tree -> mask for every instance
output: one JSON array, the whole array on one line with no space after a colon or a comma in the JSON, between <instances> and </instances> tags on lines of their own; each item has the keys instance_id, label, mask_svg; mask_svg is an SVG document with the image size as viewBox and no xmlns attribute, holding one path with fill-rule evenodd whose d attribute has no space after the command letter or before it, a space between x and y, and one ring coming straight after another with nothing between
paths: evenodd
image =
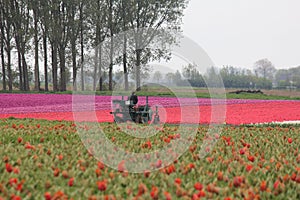
<instances>
[{"instance_id":1,"label":"tree","mask_svg":"<svg viewBox=\"0 0 300 200\"><path fill-rule=\"evenodd\" d=\"M186 7L187 1L185 0L160 0L162 1L152 0L145 1L139 0L128 1L131 5L128 14L130 17L130 29L134 30L134 45L135 59L136 87L139 91L141 84L141 77L140 77L142 65L146 63L151 59L158 59L164 58L169 59L169 52L165 45L172 44L176 42L176 34L167 36L168 38L164 37L160 37L161 41L155 41L158 42L164 41L163 48L151 50L150 48L146 48L153 42L153 40L158 33L157 31L163 26L166 30L175 30L180 31L181 19L183 15L183 11Z\"/></svg>"},{"instance_id":2,"label":"tree","mask_svg":"<svg viewBox=\"0 0 300 200\"><path fill-rule=\"evenodd\" d=\"M59 27L58 20L57 20L59 17L59 4L58 0L51 0L49 1L50 13L49 28L48 35L51 46L51 50L52 70L52 74L53 90L54 92L58 91L58 75L57 77L58 69L58 60L57 56L58 50L59 31Z\"/></svg>"},{"instance_id":3,"label":"tree","mask_svg":"<svg viewBox=\"0 0 300 200\"><path fill-rule=\"evenodd\" d=\"M79 17L80 41L80 54L81 60L80 58L81 64L80 70L81 84L81 90L83 91L85 87L84 84L84 64L83 66L84 60L84 45L85 35L87 35L83 33L85 33L84 16L84 10L86 6L87 5L83 3L83 1L80 2L79 11ZM77 87L75 84L75 89L77 89Z\"/></svg>"},{"instance_id":4,"label":"tree","mask_svg":"<svg viewBox=\"0 0 300 200\"><path fill-rule=\"evenodd\" d=\"M96 48L95 47L94 64L93 88L95 91L97 83L97 79L99 76L99 88L101 92L103 89L103 71L104 71L102 55L103 55L103 42L107 36L109 31L108 26L109 23L108 18L108 13L107 2L102 0L95 0L97 1L92 1L88 8L89 14L90 27L92 27L92 33L93 37L91 37L92 43Z\"/></svg>"},{"instance_id":5,"label":"tree","mask_svg":"<svg viewBox=\"0 0 300 200\"><path fill-rule=\"evenodd\" d=\"M124 81L124 87L125 91L129 90L128 75L127 58L127 38L126 34L124 34L123 57L123 63ZM129 22L130 18L128 16L127 18L126 12L128 9L128 5L130 5L126 3L126 0L122 0L121 6L122 14L122 25L123 31L127 31L128 29Z\"/></svg>"},{"instance_id":6,"label":"tree","mask_svg":"<svg viewBox=\"0 0 300 200\"><path fill-rule=\"evenodd\" d=\"M38 26L40 19L40 10L41 6L40 4L40 0L33 0L29 2L30 8L32 9L33 13L34 26L33 30L34 34L34 56L35 60L34 69L34 79L35 85L34 89L37 91L41 90L40 89L40 83L39 64L39 26Z\"/></svg>"},{"instance_id":7,"label":"tree","mask_svg":"<svg viewBox=\"0 0 300 200\"><path fill-rule=\"evenodd\" d=\"M170 72L165 75L165 79L166 79L168 84L173 84L174 82L174 80L175 74L171 72Z\"/></svg>"},{"instance_id":8,"label":"tree","mask_svg":"<svg viewBox=\"0 0 300 200\"><path fill-rule=\"evenodd\" d=\"M187 81L183 81L182 78L182 76L179 70L176 70L175 74L174 75L174 81L177 86L186 86Z\"/></svg>"},{"instance_id":9,"label":"tree","mask_svg":"<svg viewBox=\"0 0 300 200\"><path fill-rule=\"evenodd\" d=\"M4 34L5 34L4 30L3 21L4 17L2 12L1 11L0 18L0 50L1 58L2 74L2 79L3 91L6 91L7 90L6 83L6 72L5 65L4 48Z\"/></svg>"},{"instance_id":10,"label":"tree","mask_svg":"<svg viewBox=\"0 0 300 200\"><path fill-rule=\"evenodd\" d=\"M156 82L156 83L160 83L161 79L162 79L162 75L160 71L155 71L153 75L153 80L157 81Z\"/></svg>"},{"instance_id":11,"label":"tree","mask_svg":"<svg viewBox=\"0 0 300 200\"><path fill-rule=\"evenodd\" d=\"M207 87L211 88L215 88L222 87L223 85L221 78L219 75L218 69L217 68L212 66L213 67L208 68L207 71L205 78L205 81L207 85Z\"/></svg>"},{"instance_id":12,"label":"tree","mask_svg":"<svg viewBox=\"0 0 300 200\"><path fill-rule=\"evenodd\" d=\"M78 9L81 10L80 7L83 6L78 0L74 1L69 5L69 12L67 12L70 29L69 30L69 35L70 39L72 63L73 79L73 86L74 90L77 90L76 82L77 72L77 50L76 45L77 47L77 41L79 37L80 27L80 23L79 19L77 11Z\"/></svg>"},{"instance_id":13,"label":"tree","mask_svg":"<svg viewBox=\"0 0 300 200\"><path fill-rule=\"evenodd\" d=\"M265 58L265 59L258 60L258 61L254 63L254 67L256 75L265 79L268 79L272 81L274 79L274 75L276 71L276 70L274 66L269 60Z\"/></svg>"},{"instance_id":14,"label":"tree","mask_svg":"<svg viewBox=\"0 0 300 200\"><path fill-rule=\"evenodd\" d=\"M290 85L290 79L291 79L289 70L285 69L281 69L277 70L277 71L275 75L275 81L277 85L277 87L282 87L284 88Z\"/></svg>"},{"instance_id":15,"label":"tree","mask_svg":"<svg viewBox=\"0 0 300 200\"><path fill-rule=\"evenodd\" d=\"M91 44L97 46L95 54L95 61L92 65L94 73L94 89L96 89L96 75L100 75L99 84L102 91L103 74L108 74L109 79L109 89L112 90L113 82L113 66L123 64L123 69L125 84L125 90L129 90L128 81L130 73L135 73L136 87L140 88L141 79L148 76L149 69L147 64L151 61L170 58L170 45L176 43L177 39L176 32L180 31L181 19L188 0L150 0L146 1L140 0L90 0L86 1L80 0L34 0L30 1L14 0L0 0L0 47L3 88L5 91L7 86L10 91L16 86L25 91L29 90L31 74L33 74L34 86L35 90L40 90L40 67L39 58L43 57L43 66L45 86L45 91L49 90L48 80L53 82L53 91L65 91L69 75L68 66L72 67L74 84L77 77L78 63L85 61L84 52L89 50ZM114 41L119 33L131 30L132 35L121 34L123 38L118 47ZM17 52L18 63L16 70L11 64L13 50ZM81 64L81 85L84 90L84 68ZM31 70L27 60L29 55L33 55L32 63L34 64ZM102 48L100 44L110 37L110 44ZM103 56L103 52L110 50L110 54L107 58ZM162 37L163 33L162 28L171 32ZM105 63L105 59L109 60L109 63ZM137 66L132 69L128 66ZM118 58L112 54L118 54ZM51 59L47 58L51 53Z\"/></svg>"},{"instance_id":16,"label":"tree","mask_svg":"<svg viewBox=\"0 0 300 200\"><path fill-rule=\"evenodd\" d=\"M113 57L114 45L113 47L114 42L113 39L115 31L115 27L113 15L114 13L114 0L107 0L107 2L109 10L108 17L109 15L109 24L108 29L109 27L110 41L110 52L109 59L110 57L109 70L109 90L112 91L113 89L113 82L112 78L113 72Z\"/></svg>"},{"instance_id":17,"label":"tree","mask_svg":"<svg viewBox=\"0 0 300 200\"><path fill-rule=\"evenodd\" d=\"M45 91L47 91L49 90L48 85L48 79L49 81L48 72L48 44L49 30L50 16L50 8L49 1L47 0L44 1L40 1L40 8L39 6L40 14L40 20L39 20L42 33L43 42L43 49L44 67L44 75L45 87Z\"/></svg>"},{"instance_id":18,"label":"tree","mask_svg":"<svg viewBox=\"0 0 300 200\"><path fill-rule=\"evenodd\" d=\"M4 42L5 49L7 58L7 62L8 80L8 85L9 91L12 91L13 87L13 81L11 63L11 50L12 48L11 41L13 37L12 36L12 27L13 29L12 22L12 16L10 6L10 2L8 1L1 1L3 0L0 1L1 17L1 40L5 41Z\"/></svg>"},{"instance_id":19,"label":"tree","mask_svg":"<svg viewBox=\"0 0 300 200\"><path fill-rule=\"evenodd\" d=\"M73 3L67 0L63 0L58 7L58 27L57 25L58 31L58 51L59 55L60 73L60 91L66 91L67 74L66 65L66 48L70 39L69 35L71 26L70 27L70 22L68 16L71 11L71 7Z\"/></svg>"},{"instance_id":20,"label":"tree","mask_svg":"<svg viewBox=\"0 0 300 200\"><path fill-rule=\"evenodd\" d=\"M28 43L32 37L31 32L32 34L31 27L32 17L30 13L30 9L28 3L23 1L16 0L12 0L14 1L11 1L12 22L14 33L15 40L17 48L18 54L19 65L20 81L20 89L23 90L28 91L30 90L29 83L29 70L27 65L26 56L27 51L28 47Z\"/></svg>"}]
</instances>

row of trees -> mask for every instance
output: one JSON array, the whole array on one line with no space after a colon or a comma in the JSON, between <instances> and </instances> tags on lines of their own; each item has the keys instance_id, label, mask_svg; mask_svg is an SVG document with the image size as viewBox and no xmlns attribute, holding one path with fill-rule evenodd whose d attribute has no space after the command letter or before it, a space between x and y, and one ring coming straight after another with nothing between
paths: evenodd
<instances>
[{"instance_id":1,"label":"row of trees","mask_svg":"<svg viewBox=\"0 0 300 200\"><path fill-rule=\"evenodd\" d=\"M276 70L272 63L268 59L264 59L257 61L254 65L254 70L247 69L243 68L239 68L231 66L224 66L219 69L213 67L208 69L205 75L200 74L200 73L196 66L190 64L182 68L182 70L180 73L178 70L174 73L169 72L163 76L159 71L154 72L153 78L155 82L159 82L163 80L167 83L179 86L184 86L188 84L194 87L206 87L208 81L217 82L218 80L217 76L222 79L223 83L226 88L251 88L270 89L275 87L280 89L293 88L300 88L300 66L298 67L287 69L282 69ZM214 85L211 82L210 85Z\"/></svg>"},{"instance_id":2,"label":"row of trees","mask_svg":"<svg viewBox=\"0 0 300 200\"><path fill-rule=\"evenodd\" d=\"M38 91L41 87L41 70L45 81L44 90L49 91L49 80L51 80L53 91L66 91L68 75L70 71L75 90L78 86L84 90L84 75L86 71L84 64L88 50L96 46L94 53L95 61L92 69L94 76L93 87L103 90L103 74L108 73L109 90L113 88L113 65L123 65L123 71L125 82L125 89L128 89L128 73L135 73L136 87L140 88L140 75L143 67L150 61L164 58L168 59L169 52L165 45L159 50L146 48L152 41L157 30L162 29L180 31L181 19L188 0L105 0L0 0L0 33L1 75L3 90L13 90L14 82L20 90L26 91L30 90L30 84L31 74L34 81L34 89ZM122 46L114 47L113 37L126 30L133 30L134 36L134 42L124 34ZM110 50L108 63L102 63L101 54L103 50L99 45L107 40L111 41L109 46L102 47ZM176 42L176 34L171 34L167 40L164 37L164 42L170 45ZM122 48L122 58L113 57L114 48ZM74 83L79 75L81 82L80 86ZM17 60L16 66L12 65L14 56ZM136 66L133 70L127 66Z\"/></svg>"}]
</instances>

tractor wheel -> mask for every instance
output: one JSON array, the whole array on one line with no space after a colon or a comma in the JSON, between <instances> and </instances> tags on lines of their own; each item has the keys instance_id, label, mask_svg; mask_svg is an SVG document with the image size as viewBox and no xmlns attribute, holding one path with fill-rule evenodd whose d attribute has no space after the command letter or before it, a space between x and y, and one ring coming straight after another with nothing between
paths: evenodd
<instances>
[{"instance_id":1,"label":"tractor wheel","mask_svg":"<svg viewBox=\"0 0 300 200\"><path fill-rule=\"evenodd\" d=\"M158 124L160 121L160 119L158 115L155 115L154 119L153 124Z\"/></svg>"},{"instance_id":2,"label":"tractor wheel","mask_svg":"<svg viewBox=\"0 0 300 200\"><path fill-rule=\"evenodd\" d=\"M135 119L135 122L138 123L143 123L143 120L140 114L138 114Z\"/></svg>"},{"instance_id":3,"label":"tractor wheel","mask_svg":"<svg viewBox=\"0 0 300 200\"><path fill-rule=\"evenodd\" d=\"M117 116L114 118L114 122L117 123L121 123L125 121L121 118L122 117Z\"/></svg>"}]
</instances>

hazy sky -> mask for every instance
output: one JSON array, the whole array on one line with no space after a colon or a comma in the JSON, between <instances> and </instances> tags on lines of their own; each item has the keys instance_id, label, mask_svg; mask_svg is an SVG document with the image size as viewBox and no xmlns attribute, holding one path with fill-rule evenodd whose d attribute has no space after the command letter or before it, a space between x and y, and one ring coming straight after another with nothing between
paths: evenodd
<instances>
[{"instance_id":1,"label":"hazy sky","mask_svg":"<svg viewBox=\"0 0 300 200\"><path fill-rule=\"evenodd\" d=\"M300 65L300 0L191 0L185 13L183 29L185 35L189 37L199 44L208 54L217 66L230 65L237 67L245 67L251 69L256 61L263 58L268 58L274 65L277 69L293 67Z\"/></svg>"}]
</instances>

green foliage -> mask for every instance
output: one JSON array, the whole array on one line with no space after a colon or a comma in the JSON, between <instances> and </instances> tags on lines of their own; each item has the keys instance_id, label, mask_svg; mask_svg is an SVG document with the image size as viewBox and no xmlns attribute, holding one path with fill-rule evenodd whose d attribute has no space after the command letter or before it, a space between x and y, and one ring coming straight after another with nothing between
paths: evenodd
<instances>
[{"instance_id":1,"label":"green foliage","mask_svg":"<svg viewBox=\"0 0 300 200\"><path fill-rule=\"evenodd\" d=\"M259 197L261 199L299 199L300 183L298 167L299 155L298 149L300 128L296 126L283 127L279 126L241 127L225 126L221 134L216 134L210 137L217 143L205 158L199 159L198 154L208 128L207 126L196 127L187 125L187 130L196 130L197 134L188 150L175 162L167 168L149 173L141 174L130 174L119 172L99 163L85 148L76 132L76 128L89 128L91 133L94 131L92 124L85 127L77 127L71 122L50 121L26 119L1 119L0 124L0 151L2 162L0 166L1 175L0 180L1 187L0 196L4 199L9 199L13 195L17 195L25 199L43 199L46 193L53 197L59 195L75 199L104 199L106 195L119 199L132 199L138 196L142 199L151 199L151 191L153 186L157 187L158 199L164 199L167 191L175 199L183 198L191 199L194 194L199 194L198 190L194 187L197 182L204 186L201 190L206 199L223 199L227 197L238 199ZM106 138L116 145L133 152L149 152L167 145L167 140L177 134L177 125L166 125L155 136L145 139L138 139L122 133L115 124L101 124L107 131ZM97 182L106 180L106 187L104 191L99 190ZM11 165L13 171L9 173L5 164ZM70 178L74 178L73 186L69 186ZM266 186L263 190L261 186L265 180ZM18 185L22 187L21 191L16 190ZM144 145L150 142L151 147Z\"/></svg>"}]
</instances>

